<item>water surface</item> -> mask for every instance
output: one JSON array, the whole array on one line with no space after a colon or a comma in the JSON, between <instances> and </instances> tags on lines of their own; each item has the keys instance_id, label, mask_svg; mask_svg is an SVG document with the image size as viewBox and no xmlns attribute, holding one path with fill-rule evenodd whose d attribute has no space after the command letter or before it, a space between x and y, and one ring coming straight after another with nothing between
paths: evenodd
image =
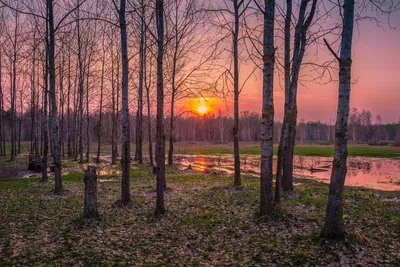
<instances>
[{"instance_id":1,"label":"water surface","mask_svg":"<svg viewBox=\"0 0 400 267\"><path fill-rule=\"evenodd\" d=\"M357 186L390 191L400 190L400 160L396 159L370 158L364 157L348 157L348 172L346 178L345 184L351 186ZM200 155L175 155L175 161L182 169L189 168L203 172L209 172L219 174L232 174L234 170L233 155L210 156ZM320 180L326 183L329 183L331 173L332 157L323 157L295 156L294 161L294 172L296 176L304 178L310 178ZM244 174L259 176L260 160L259 156L249 155L241 155L241 169ZM274 158L274 174L276 166L276 158Z\"/></svg>"}]
</instances>

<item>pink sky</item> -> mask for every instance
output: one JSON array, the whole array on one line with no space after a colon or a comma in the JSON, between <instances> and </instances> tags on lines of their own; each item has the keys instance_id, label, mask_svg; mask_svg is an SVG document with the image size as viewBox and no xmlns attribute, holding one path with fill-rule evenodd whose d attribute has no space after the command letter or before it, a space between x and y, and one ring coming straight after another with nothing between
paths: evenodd
<instances>
[{"instance_id":1,"label":"pink sky","mask_svg":"<svg viewBox=\"0 0 400 267\"><path fill-rule=\"evenodd\" d=\"M386 25L384 29L378 28L375 24L363 22L359 28L359 31L355 31L353 50L353 79L359 81L352 86L351 101L351 107L356 107L359 109L367 109L371 111L375 120L376 114L380 114L384 122L388 122L399 121L400 115L400 29L396 30L390 30ZM299 85L298 102L299 120L303 119L308 120L319 120L328 122L335 118L337 106L338 84L336 81L325 85L313 84L309 84L309 89ZM249 110L260 112L261 108L261 79L256 79L247 84L241 95L240 106L240 111ZM281 120L283 116L283 110L284 92L278 83L275 87L274 99L276 119ZM400 18L396 18L392 22L399 22Z\"/></svg>"}]
</instances>

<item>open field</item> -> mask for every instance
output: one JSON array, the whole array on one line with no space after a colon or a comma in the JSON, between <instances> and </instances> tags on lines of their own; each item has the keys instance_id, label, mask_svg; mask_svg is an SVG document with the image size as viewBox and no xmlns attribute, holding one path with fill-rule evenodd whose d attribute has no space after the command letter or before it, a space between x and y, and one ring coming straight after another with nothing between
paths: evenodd
<instances>
[{"instance_id":1,"label":"open field","mask_svg":"<svg viewBox=\"0 0 400 267\"><path fill-rule=\"evenodd\" d=\"M200 142L196 143L176 143L176 152L184 154L202 154L207 155L214 154L233 154L233 143L227 143L222 144L216 143L203 143ZM400 148L389 146L370 146L366 144L349 144L349 156L381 157L384 158L400 158ZM295 155L329 157L333 156L334 149L333 144L331 145L308 143L297 144L295 148ZM250 143L242 142L240 145L240 152L244 154L260 155L260 147L259 143ZM274 152L277 154L278 144L274 144Z\"/></svg>"},{"instance_id":2,"label":"open field","mask_svg":"<svg viewBox=\"0 0 400 267\"><path fill-rule=\"evenodd\" d=\"M233 144L231 143L188 142L179 142L174 145L176 154L186 154L193 155L197 154L206 155L229 154L233 154ZM400 147L386 146L371 146L367 144L349 144L349 156L358 157L398 158L400 158ZM334 149L333 144L303 143L297 143L295 150L295 155L311 156L332 157ZM260 155L260 144L258 143L240 142L240 150L241 154ZM111 153L111 145L103 143L101 152L106 155ZM29 152L29 143L23 143L21 147L21 152ZM97 151L97 144L93 143L92 142L90 151L94 156ZM144 143L143 150L146 156L148 153L148 145ZM274 152L277 154L278 144L274 144ZM132 142L130 150L134 152L135 144ZM168 152L168 144L166 141L166 152ZM120 145L118 147L120 150Z\"/></svg>"},{"instance_id":3,"label":"open field","mask_svg":"<svg viewBox=\"0 0 400 267\"><path fill-rule=\"evenodd\" d=\"M26 169L26 158L19 157L7 173L0 177L0 266L23 265L93 265L188 266L209 266L222 265L265 266L278 265L282 266L327 265L395 266L400 264L400 203L399 192L387 192L346 186L344 216L348 234L344 241L328 241L319 237L327 202L328 185L310 180L296 179L296 192L285 196L279 210L274 216L263 219L257 216L259 189L258 178L247 176L243 177L243 188L237 189L231 187L232 179L231 175L217 175L167 168L166 215L158 218L153 215L155 203L155 179L149 166L134 166L131 174L133 201L133 208L121 209L114 205L120 194L119 175L99 175L98 193L99 210L101 217L99 221L86 221L81 218L83 206L83 172L71 172L63 176L66 191L59 196L52 193L53 184L38 185L39 178L20 178L12 169ZM71 168L84 167L74 162L65 162L65 166ZM11 166L0 158L0 167ZM112 167L119 170L119 164Z\"/></svg>"}]
</instances>

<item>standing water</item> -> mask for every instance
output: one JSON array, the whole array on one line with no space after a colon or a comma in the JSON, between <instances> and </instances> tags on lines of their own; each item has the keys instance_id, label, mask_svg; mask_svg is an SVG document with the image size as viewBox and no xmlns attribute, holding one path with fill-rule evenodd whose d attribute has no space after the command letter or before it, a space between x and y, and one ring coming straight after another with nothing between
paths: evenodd
<instances>
[{"instance_id":1,"label":"standing water","mask_svg":"<svg viewBox=\"0 0 400 267\"><path fill-rule=\"evenodd\" d=\"M400 160L396 159L370 158L364 157L348 157L348 169L345 184L351 186L358 186L382 190L391 191L400 190ZM189 168L202 172L214 172L220 174L232 174L234 171L234 165L233 156L229 155L212 156L198 155L176 155L175 161L182 168ZM329 184L333 157L325 157L295 156L294 163L295 167L294 172L296 176L303 178L309 178L319 180ZM241 165L243 175L259 176L260 160L259 156L249 155L242 155L242 160ZM276 160L274 157L274 169L276 166Z\"/></svg>"}]
</instances>

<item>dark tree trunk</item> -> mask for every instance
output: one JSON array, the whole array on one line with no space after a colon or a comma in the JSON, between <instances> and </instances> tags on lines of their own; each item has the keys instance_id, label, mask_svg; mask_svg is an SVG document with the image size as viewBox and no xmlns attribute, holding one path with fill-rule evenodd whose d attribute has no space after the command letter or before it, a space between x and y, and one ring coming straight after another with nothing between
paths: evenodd
<instances>
[{"instance_id":1,"label":"dark tree trunk","mask_svg":"<svg viewBox=\"0 0 400 267\"><path fill-rule=\"evenodd\" d=\"M164 38L164 4L163 0L156 0L156 13L157 35L158 36L157 43L158 48L157 53L157 112L156 147L157 178L157 188L156 205L155 214L165 214L164 197L165 171L165 145L164 122L164 98L163 75L163 62L164 48L163 44Z\"/></svg>"},{"instance_id":2,"label":"dark tree trunk","mask_svg":"<svg viewBox=\"0 0 400 267\"><path fill-rule=\"evenodd\" d=\"M0 71L0 156L6 156L5 143L5 124L3 112L4 112L4 100L2 82L2 72ZM2 54L0 49L0 70L2 69Z\"/></svg>"},{"instance_id":3,"label":"dark tree trunk","mask_svg":"<svg viewBox=\"0 0 400 267\"><path fill-rule=\"evenodd\" d=\"M119 19L120 23L121 39L121 47L122 69L122 155L121 159L122 169L121 192L121 201L122 205L126 206L131 203L130 186L130 164L131 160L130 149L130 134L129 111L128 88L129 69L128 62L128 55L127 36L125 16L125 0L121 0L120 2Z\"/></svg>"},{"instance_id":4,"label":"dark tree trunk","mask_svg":"<svg viewBox=\"0 0 400 267\"><path fill-rule=\"evenodd\" d=\"M234 71L234 124L233 131L234 153L234 186L241 186L240 167L239 135L238 137L239 129L239 62L238 47L239 25L239 9L238 0L234 0L234 7L235 19L233 37L233 49Z\"/></svg>"},{"instance_id":5,"label":"dark tree trunk","mask_svg":"<svg viewBox=\"0 0 400 267\"><path fill-rule=\"evenodd\" d=\"M68 83L67 102L67 153L69 159L72 155L71 139L70 124L70 102L71 84L71 50L69 50L68 65Z\"/></svg>"},{"instance_id":6,"label":"dark tree trunk","mask_svg":"<svg viewBox=\"0 0 400 267\"><path fill-rule=\"evenodd\" d=\"M100 93L99 113L98 132L98 145L97 152L96 163L100 163L101 141L101 139L103 128L103 121L102 123L103 115L103 100L104 82L105 62L105 56L106 52L104 49L103 53L102 62L101 76ZM104 36L103 38L103 47L104 45Z\"/></svg>"},{"instance_id":7,"label":"dark tree trunk","mask_svg":"<svg viewBox=\"0 0 400 267\"><path fill-rule=\"evenodd\" d=\"M59 139L60 153L60 157L64 157L64 101L64 86L63 82L64 78L64 68L65 58L64 51L61 51L62 55L62 59L61 59L59 67L60 75L59 87L60 93L60 103L59 101L61 111L60 118L60 124Z\"/></svg>"},{"instance_id":8,"label":"dark tree trunk","mask_svg":"<svg viewBox=\"0 0 400 267\"><path fill-rule=\"evenodd\" d=\"M97 208L97 186L96 167L94 166L88 166L87 170L86 170L84 179L85 187L84 208L84 217L87 218L95 218L99 216Z\"/></svg>"},{"instance_id":9,"label":"dark tree trunk","mask_svg":"<svg viewBox=\"0 0 400 267\"><path fill-rule=\"evenodd\" d=\"M51 137L53 149L54 172L55 180L55 192L58 193L62 191L61 162L60 148L59 144L58 127L57 101L56 94L55 66L55 33L53 15L53 0L47 0L48 15L49 35L49 86L50 90L51 110Z\"/></svg>"},{"instance_id":10,"label":"dark tree trunk","mask_svg":"<svg viewBox=\"0 0 400 267\"><path fill-rule=\"evenodd\" d=\"M140 51L139 62L140 66L139 75L138 105L136 125L136 159L141 165L143 162L143 95L144 73L144 66L145 66L144 62L146 57L144 56L145 50L145 5L143 0L141 0L141 22L140 45Z\"/></svg>"},{"instance_id":11,"label":"dark tree trunk","mask_svg":"<svg viewBox=\"0 0 400 267\"><path fill-rule=\"evenodd\" d=\"M79 80L79 102L78 115L79 113L78 120L78 138L79 146L78 150L79 156L79 162L83 164L83 105L84 77L84 67L83 67L81 47L82 45L81 41L80 22L79 11L80 11L78 7L77 12L78 16L77 21L77 30L78 48ZM80 0L78 0L78 5L80 5Z\"/></svg>"},{"instance_id":12,"label":"dark tree trunk","mask_svg":"<svg viewBox=\"0 0 400 267\"><path fill-rule=\"evenodd\" d=\"M149 153L149 161L151 166L153 166L154 165L153 160L153 150L152 137L151 114L150 95L151 74L151 66L150 64L149 79L149 84L147 84L147 80L145 77L146 84L146 91L147 105L147 109L148 121L147 119L148 125L148 139L149 145L148 143ZM144 67L145 71L145 75L146 77L147 72L146 67ZM145 54L146 56L146 51Z\"/></svg>"}]
</instances>

